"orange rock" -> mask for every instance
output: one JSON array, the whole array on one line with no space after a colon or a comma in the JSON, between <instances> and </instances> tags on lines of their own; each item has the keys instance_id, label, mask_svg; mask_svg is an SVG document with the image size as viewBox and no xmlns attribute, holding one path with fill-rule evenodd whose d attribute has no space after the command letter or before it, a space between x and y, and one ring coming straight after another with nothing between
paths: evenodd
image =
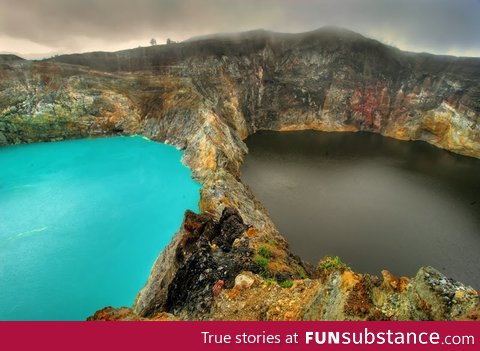
<instances>
[{"instance_id":1,"label":"orange rock","mask_svg":"<svg viewBox=\"0 0 480 351\"><path fill-rule=\"evenodd\" d=\"M384 280L384 284L390 287L395 290L399 291L400 292L404 290L409 283L409 279L406 277L402 277L398 278L388 271L384 270L381 272Z\"/></svg>"},{"instance_id":2,"label":"orange rock","mask_svg":"<svg viewBox=\"0 0 480 351\"><path fill-rule=\"evenodd\" d=\"M404 291L406 287L409 283L409 278L407 277L400 277L399 286L399 290L400 292Z\"/></svg>"},{"instance_id":3,"label":"orange rock","mask_svg":"<svg viewBox=\"0 0 480 351\"><path fill-rule=\"evenodd\" d=\"M342 277L341 288L343 291L347 291L353 288L359 281L359 277L354 273L351 271L347 270L342 273Z\"/></svg>"},{"instance_id":4,"label":"orange rock","mask_svg":"<svg viewBox=\"0 0 480 351\"><path fill-rule=\"evenodd\" d=\"M232 288L234 289L228 290L226 294L229 299L234 299L240 295L240 289L239 291L236 287Z\"/></svg>"},{"instance_id":5,"label":"orange rock","mask_svg":"<svg viewBox=\"0 0 480 351\"><path fill-rule=\"evenodd\" d=\"M252 226L247 229L247 236L252 237L256 235L257 233L257 229L254 227Z\"/></svg>"}]
</instances>

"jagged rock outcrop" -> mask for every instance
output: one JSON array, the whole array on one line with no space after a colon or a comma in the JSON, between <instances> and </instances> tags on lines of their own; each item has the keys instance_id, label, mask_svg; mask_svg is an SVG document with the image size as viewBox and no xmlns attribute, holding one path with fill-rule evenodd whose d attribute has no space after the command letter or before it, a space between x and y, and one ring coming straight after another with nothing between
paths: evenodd
<instances>
[{"instance_id":1,"label":"jagged rock outcrop","mask_svg":"<svg viewBox=\"0 0 480 351\"><path fill-rule=\"evenodd\" d=\"M209 214L198 215L190 211L186 212L181 230L177 233L172 241L159 257L152 270L150 279L147 284L138 295L133 307L134 313L139 316L148 317L154 316L160 312L166 311L182 318L193 318L200 319L209 318L213 303L223 289L232 289L235 284L236 277L244 270L270 276L282 281L289 279L300 278L298 271L293 271L288 267L295 264L298 268L303 266L299 259L292 256L284 255L278 259L271 261L277 263L275 269L267 271L255 261L255 246L250 242L252 237L255 233L255 229L246 225L235 209L227 207L223 211L220 218L217 222Z\"/></svg>"},{"instance_id":2,"label":"jagged rock outcrop","mask_svg":"<svg viewBox=\"0 0 480 351\"><path fill-rule=\"evenodd\" d=\"M208 227L222 227L224 208L232 208L249 228L238 237L246 243L239 255L253 254L252 258L230 270L225 280L216 273L208 275L202 288L197 278L203 273L193 268L220 266L223 258L236 259L236 249L226 250L232 243L223 239L217 244L208 230L186 229L187 221L160 257L145 288L141 292L132 312L143 318L162 311L174 312L185 318L234 318L235 306L228 312L225 305L217 304L233 282L239 270L253 271L282 282L308 275L316 279L305 283L316 288L305 288L322 309L291 313L283 318L349 318L351 310L356 318L472 318L478 310L478 295L468 294L468 302L450 299L458 312L452 313L450 303L421 285L418 274L407 293L395 293L408 304L383 304L394 311L382 311L373 282L368 283L366 288L351 285L347 294L341 295L335 273L324 279L316 278L316 271L289 253L287 244L277 230L263 207L239 178L239 170L247 150L242 140L259 129L284 130L313 129L327 131L369 131L404 140L422 140L454 152L480 158L480 59L407 53L345 30L326 28L301 34L280 34L263 31L248 32L234 37L224 36L111 53L95 53L61 56L37 62L8 59L0 61L0 145L117 134L142 134L152 139L173 144L184 150L184 161L202 185L200 207L204 217L195 220ZM330 303L351 294L375 307L346 308L338 310L325 309ZM401 311L402 306L439 305L424 315ZM178 250L186 235L196 236L193 246L179 257ZM182 289L186 280L195 286L190 295ZM268 311L254 318L274 318ZM222 257L217 257L211 245L216 245ZM193 297L194 304L186 306L184 300ZM439 278L440 286L447 288L448 282Z\"/></svg>"},{"instance_id":3,"label":"jagged rock outcrop","mask_svg":"<svg viewBox=\"0 0 480 351\"><path fill-rule=\"evenodd\" d=\"M140 293L135 302L135 313L144 316L149 316L161 311L167 311L177 314L183 314L196 317L209 311L214 297L212 290L215 284L223 286L232 286L236 275L246 266L250 264L253 254L248 244L248 240L237 240L247 228L234 209L227 208L223 211L221 219L216 223L209 215L198 215L188 210L181 230L156 262L152 271L152 276L147 285ZM152 284L158 285L152 288Z\"/></svg>"}]
</instances>

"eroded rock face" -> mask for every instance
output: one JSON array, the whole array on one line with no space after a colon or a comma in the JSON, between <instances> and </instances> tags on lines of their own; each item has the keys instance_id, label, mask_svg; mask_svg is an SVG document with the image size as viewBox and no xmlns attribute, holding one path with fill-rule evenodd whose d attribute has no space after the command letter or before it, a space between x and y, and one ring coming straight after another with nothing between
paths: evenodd
<instances>
[{"instance_id":1,"label":"eroded rock face","mask_svg":"<svg viewBox=\"0 0 480 351\"><path fill-rule=\"evenodd\" d=\"M414 278L410 279L404 277L398 278L385 271L383 281L373 276L354 273L350 271L337 272L329 276L325 283L320 285L313 298L303 311L303 319L314 320L324 319L331 320L354 319L371 320L428 320L479 319L479 301L478 292L473 289L464 286L447 278L431 267L422 267ZM331 294L335 299L327 297ZM454 296L461 296L460 300Z\"/></svg>"},{"instance_id":2,"label":"eroded rock face","mask_svg":"<svg viewBox=\"0 0 480 351\"><path fill-rule=\"evenodd\" d=\"M165 309L175 314L185 313L196 317L209 311L214 297L224 287L232 286L235 276L244 268L252 265L250 261L252 254L247 241L243 240L240 245L232 247L234 240L241 236L247 228L234 209L225 208L219 222L215 223L210 219L205 222L189 219L188 215L184 227L187 231L176 249L176 260L178 268L173 279L168 288L166 304Z\"/></svg>"},{"instance_id":3,"label":"eroded rock face","mask_svg":"<svg viewBox=\"0 0 480 351\"><path fill-rule=\"evenodd\" d=\"M211 215L198 215L190 211L186 212L182 228L169 245L162 253L153 268L150 279L146 286L139 294L133 307L133 311L138 315L144 317L150 317L164 311L168 312L185 319L202 319L209 318L214 300L225 289L231 289L236 283L240 271L262 272L262 267L257 264L254 259L254 251L250 244L249 226L245 225L235 209L226 207L223 211L220 219L216 222ZM291 278L298 278L298 274L290 274L287 270L281 273Z\"/></svg>"},{"instance_id":4,"label":"eroded rock face","mask_svg":"<svg viewBox=\"0 0 480 351\"><path fill-rule=\"evenodd\" d=\"M234 242L244 234L248 228L235 210L227 207L217 223L210 215L198 215L190 211L186 212L181 230L175 235L174 239L162 253L155 264L147 285L139 294L134 305L134 311L141 316L151 316L160 311L167 311L177 314L199 317L206 314L210 309L214 294L213 289L219 281L224 282L216 289L232 286L236 275L243 269L254 268L251 259L253 255L245 236L233 246Z\"/></svg>"},{"instance_id":5,"label":"eroded rock face","mask_svg":"<svg viewBox=\"0 0 480 351\"><path fill-rule=\"evenodd\" d=\"M331 274L328 279L316 278L318 272L289 253L287 244L274 225L263 207L239 178L239 171L247 149L242 139L260 129L280 130L369 131L404 140L422 140L454 152L480 158L480 59L451 57L406 53L345 30L327 28L309 33L286 35L261 31L245 33L234 38L222 37L117 52L62 56L38 63L9 58L0 62L0 145L118 134L142 134L152 139L173 144L184 150L184 160L202 186L199 218L189 212L182 227L156 262L146 286L140 293L131 312L142 318L162 311L173 312L185 319L204 318L234 319L238 308L236 297L255 289L269 302L260 314L251 309L250 316L255 319L296 319L473 318L478 315L478 295L464 292L453 283L435 277L436 287L418 276L408 283L385 278L393 292L389 294L378 292L379 279L363 277L351 273ZM253 278L257 282L240 294L235 290L225 295L232 288L235 277L242 270L262 274ZM289 299L288 288L271 285L264 287L266 276L286 286L294 279L293 289L300 289L294 300ZM296 308L282 314L270 309L275 305L281 309L281 295ZM421 277L436 275L427 270L420 270ZM295 279L307 276L314 279L299 283ZM226 295L236 303L221 304ZM309 310L302 310L306 299L311 302ZM455 302L466 296L466 300L459 305ZM446 288L448 300L440 293ZM419 307L424 314L411 312Z\"/></svg>"}]
</instances>

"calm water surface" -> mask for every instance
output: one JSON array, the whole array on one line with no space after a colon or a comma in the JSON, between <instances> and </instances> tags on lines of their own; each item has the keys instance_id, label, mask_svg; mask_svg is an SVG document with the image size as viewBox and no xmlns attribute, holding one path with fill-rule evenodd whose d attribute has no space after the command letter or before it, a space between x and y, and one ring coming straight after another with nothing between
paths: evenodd
<instances>
[{"instance_id":1,"label":"calm water surface","mask_svg":"<svg viewBox=\"0 0 480 351\"><path fill-rule=\"evenodd\" d=\"M421 265L432 265L448 276L480 289L480 160L456 155L436 148L423 142L403 142L368 133L325 133L306 131L302 132L258 132L247 139L249 154L242 169L242 178L253 190L258 199L266 206L279 229L287 238L293 251L306 260L315 263L325 255L338 255L357 271L378 274L385 267L397 275L413 276Z\"/></svg>"},{"instance_id":2,"label":"calm water surface","mask_svg":"<svg viewBox=\"0 0 480 351\"><path fill-rule=\"evenodd\" d=\"M179 227L186 208L198 211L199 185L191 179L190 170L181 164L181 152L170 146L145 140L140 137L117 137L101 139L90 139L53 143L44 143L0 148L0 320L81 320L107 305L120 306L131 305L137 293L145 283L155 259Z\"/></svg>"}]
</instances>

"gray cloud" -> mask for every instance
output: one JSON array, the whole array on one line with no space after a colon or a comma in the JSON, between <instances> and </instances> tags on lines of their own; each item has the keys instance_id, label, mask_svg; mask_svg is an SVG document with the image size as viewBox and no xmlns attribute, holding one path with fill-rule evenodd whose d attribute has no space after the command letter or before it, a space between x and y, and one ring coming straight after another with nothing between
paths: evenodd
<instances>
[{"instance_id":1,"label":"gray cloud","mask_svg":"<svg viewBox=\"0 0 480 351\"><path fill-rule=\"evenodd\" d=\"M342 26L400 47L404 49L442 53L480 53L480 0L296 0L246 0L238 1L216 0L129 0L0 0L0 37L24 43L32 42L49 48L53 51L83 51L113 47L128 42L148 43L150 36L164 40L167 36L180 41L191 36L220 32L232 32L260 28L289 32L307 31L326 25ZM0 46L0 51L16 50Z\"/></svg>"}]
</instances>

